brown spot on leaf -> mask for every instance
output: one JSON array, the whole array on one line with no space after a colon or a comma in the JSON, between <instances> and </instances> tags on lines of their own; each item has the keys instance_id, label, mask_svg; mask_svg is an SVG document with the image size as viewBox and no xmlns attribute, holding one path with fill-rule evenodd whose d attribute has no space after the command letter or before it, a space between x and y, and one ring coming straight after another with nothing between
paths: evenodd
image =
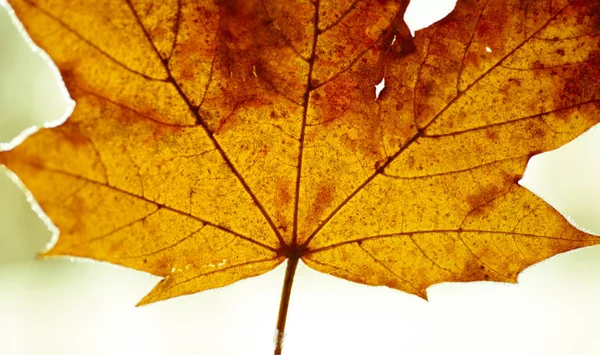
<instances>
[{"instance_id":1,"label":"brown spot on leaf","mask_svg":"<svg viewBox=\"0 0 600 355\"><path fill-rule=\"evenodd\" d=\"M357 83L347 80L337 80L339 81L327 84L313 94L311 94L311 99L317 100L321 100L321 96L325 102L321 106L322 123L327 126L339 119L348 108L352 102Z\"/></svg>"},{"instance_id":2,"label":"brown spot on leaf","mask_svg":"<svg viewBox=\"0 0 600 355\"><path fill-rule=\"evenodd\" d=\"M78 125L73 123L67 126L64 126L64 128L61 132L64 140L65 140L71 144L76 147L80 147L85 146L90 144L89 138L82 134L79 129Z\"/></svg>"},{"instance_id":3,"label":"brown spot on leaf","mask_svg":"<svg viewBox=\"0 0 600 355\"><path fill-rule=\"evenodd\" d=\"M232 0L215 0L214 3L225 10L228 16L234 18L243 16L248 14L250 11L252 3L250 1Z\"/></svg>"},{"instance_id":4,"label":"brown spot on leaf","mask_svg":"<svg viewBox=\"0 0 600 355\"><path fill-rule=\"evenodd\" d=\"M472 214L483 214L485 209L484 210L484 206L495 198L500 194L501 190L498 186L494 185L487 185L482 188L477 192L466 197L466 201Z\"/></svg>"},{"instance_id":5,"label":"brown spot on leaf","mask_svg":"<svg viewBox=\"0 0 600 355\"><path fill-rule=\"evenodd\" d=\"M66 61L68 62L63 62L58 66L63 81L68 90L71 95L76 95L78 88L78 80L81 80L80 76L76 74L77 66L79 61Z\"/></svg>"},{"instance_id":6,"label":"brown spot on leaf","mask_svg":"<svg viewBox=\"0 0 600 355\"><path fill-rule=\"evenodd\" d=\"M475 67L479 67L481 62L481 55L476 53L472 51L471 51L466 54L465 59L465 64L469 66Z\"/></svg>"},{"instance_id":7,"label":"brown spot on leaf","mask_svg":"<svg viewBox=\"0 0 600 355\"><path fill-rule=\"evenodd\" d=\"M584 102L594 98L597 93L597 84L600 80L600 50L594 50L589 53L586 62L568 67L564 67L560 76L553 77L555 84L557 94L554 99L554 104L555 108L560 108L570 106L580 102Z\"/></svg>"},{"instance_id":8,"label":"brown spot on leaf","mask_svg":"<svg viewBox=\"0 0 600 355\"><path fill-rule=\"evenodd\" d=\"M290 222L286 216L292 202L293 192L291 188L293 185L291 180L282 179L278 179L276 182L275 198L273 202L274 206L276 206L276 212L275 216L277 223L278 227L281 231L285 233L290 230Z\"/></svg>"},{"instance_id":9,"label":"brown spot on leaf","mask_svg":"<svg viewBox=\"0 0 600 355\"><path fill-rule=\"evenodd\" d=\"M497 142L499 138L499 135L497 130L493 129L487 129L485 132L487 138L493 142Z\"/></svg>"},{"instance_id":10,"label":"brown spot on leaf","mask_svg":"<svg viewBox=\"0 0 600 355\"><path fill-rule=\"evenodd\" d=\"M482 264L480 260L475 257L470 257L464 264L460 273L454 273L449 277L451 281L458 282L463 282L469 280L486 280L486 276L487 274L489 279L489 273Z\"/></svg>"},{"instance_id":11,"label":"brown spot on leaf","mask_svg":"<svg viewBox=\"0 0 600 355\"><path fill-rule=\"evenodd\" d=\"M315 200L313 201L311 211L307 219L312 220L316 220L320 218L323 214L326 209L330 207L331 202L335 195L335 185L327 183L323 183L317 188Z\"/></svg>"},{"instance_id":12,"label":"brown spot on leaf","mask_svg":"<svg viewBox=\"0 0 600 355\"><path fill-rule=\"evenodd\" d=\"M517 86L521 86L522 83L520 79L514 78L509 78L508 81L509 83Z\"/></svg>"}]
</instances>

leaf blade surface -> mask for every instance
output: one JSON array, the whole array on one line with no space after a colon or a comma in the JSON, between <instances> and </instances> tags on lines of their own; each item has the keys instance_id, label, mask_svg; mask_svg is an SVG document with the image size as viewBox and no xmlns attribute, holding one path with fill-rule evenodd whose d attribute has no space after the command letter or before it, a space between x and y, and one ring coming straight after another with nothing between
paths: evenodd
<instances>
[{"instance_id":1,"label":"leaf blade surface","mask_svg":"<svg viewBox=\"0 0 600 355\"><path fill-rule=\"evenodd\" d=\"M271 270L289 257L300 258L314 269L361 283L390 286L426 298L426 287L439 282L486 280L513 282L523 268L558 253L598 243L598 239L576 230L557 212L517 184L531 155L559 147L599 122L600 10L594 1L460 1L448 17L412 37L402 18L408 2L381 1L297 2L261 1L106 1L97 3L17 0L10 2L33 38L54 59L77 106L64 126L41 130L11 152L0 152L0 161L18 174L62 233L57 243L46 255L76 255L123 265L165 277L141 304L221 286ZM386 88L376 98L374 86L384 79Z\"/></svg>"}]
</instances>

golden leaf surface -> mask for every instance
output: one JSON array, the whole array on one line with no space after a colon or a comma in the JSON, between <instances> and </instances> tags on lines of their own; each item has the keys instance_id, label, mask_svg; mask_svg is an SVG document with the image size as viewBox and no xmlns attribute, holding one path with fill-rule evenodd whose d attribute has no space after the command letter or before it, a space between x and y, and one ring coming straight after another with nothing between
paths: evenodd
<instances>
[{"instance_id":1,"label":"golden leaf surface","mask_svg":"<svg viewBox=\"0 0 600 355\"><path fill-rule=\"evenodd\" d=\"M459 0L451 15L412 37L403 19L408 1L148 0L69 1L65 0L9 0L33 40L50 55L58 67L77 108L63 126L38 131L13 150L0 153L0 161L17 174L61 232L56 245L43 256L68 255L106 261L164 277L140 305L218 287L267 272L289 258L294 267L299 259L313 269L360 283L388 286L426 298L426 287L440 282L487 280L513 282L524 268L558 253L600 243L598 238L575 229L555 210L517 183L532 155L560 147L600 121L600 3L596 1ZM374 86L384 79L386 88L376 97ZM288 299L294 270L286 274Z\"/></svg>"}]
</instances>

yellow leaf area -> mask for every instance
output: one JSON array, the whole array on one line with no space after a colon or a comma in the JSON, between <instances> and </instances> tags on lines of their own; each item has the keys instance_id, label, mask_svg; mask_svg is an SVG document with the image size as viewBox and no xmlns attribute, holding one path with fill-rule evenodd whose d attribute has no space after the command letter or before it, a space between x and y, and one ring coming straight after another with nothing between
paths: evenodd
<instances>
[{"instance_id":1,"label":"yellow leaf area","mask_svg":"<svg viewBox=\"0 0 600 355\"><path fill-rule=\"evenodd\" d=\"M384 285L426 298L426 287L440 282L486 280L513 282L524 268L558 253L599 243L600 239L576 230L553 208L517 184L531 155L560 147L600 121L600 3L596 0L565 1L459 0L451 15L412 37L403 19L408 1L310 0L159 0L9 0L31 37L55 62L77 107L63 126L38 131L13 150L0 153L0 161L17 174L61 232L57 244L43 256L68 255L97 259L162 276L163 280L139 303L144 304L225 285L270 271L289 257L295 264L299 259L315 270L369 285ZM386 87L377 98L374 86L384 79Z\"/></svg>"}]
</instances>

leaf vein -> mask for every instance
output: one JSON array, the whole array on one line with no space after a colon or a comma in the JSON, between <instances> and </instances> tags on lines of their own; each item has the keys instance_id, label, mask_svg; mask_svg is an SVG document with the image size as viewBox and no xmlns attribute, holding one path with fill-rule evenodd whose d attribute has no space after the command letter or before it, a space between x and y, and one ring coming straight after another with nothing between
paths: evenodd
<instances>
[{"instance_id":1,"label":"leaf vein","mask_svg":"<svg viewBox=\"0 0 600 355\"><path fill-rule=\"evenodd\" d=\"M122 257L115 260L123 260L134 259L142 257L145 257L157 254L161 252L172 248L184 242L192 237L202 230L207 225L202 225L202 226L193 232L174 243L170 245L151 252L143 254L128 256Z\"/></svg>"},{"instance_id":2,"label":"leaf vein","mask_svg":"<svg viewBox=\"0 0 600 355\"><path fill-rule=\"evenodd\" d=\"M204 121L192 104L190 100L173 77L168 64L163 62L164 67L168 75L168 79L173 85L182 99L184 100L193 116L196 118L196 122L203 127L208 137L216 148L225 163L235 176L253 201L269 225L282 246L286 244L275 224L260 201L252 191L247 183L241 174L233 164ZM160 58L159 52L152 41L146 29L141 22L140 18L131 3L131 0L125 0L129 7L139 26L144 33L148 41L154 49L158 57Z\"/></svg>"},{"instance_id":3,"label":"leaf vein","mask_svg":"<svg viewBox=\"0 0 600 355\"><path fill-rule=\"evenodd\" d=\"M39 165L28 161L28 164L38 169L50 171L52 172L69 176L94 184L102 186L117 192L122 193L131 197L136 198L155 205L159 208L163 208L172 212L192 218L200 222L228 233L272 251L277 252L277 249L228 228L198 217L176 209L166 205L161 204L144 197L136 195L128 191L123 190L114 186L110 185L73 173Z\"/></svg>"},{"instance_id":4,"label":"leaf vein","mask_svg":"<svg viewBox=\"0 0 600 355\"><path fill-rule=\"evenodd\" d=\"M404 232L382 234L358 238L336 243L313 249L307 250L307 255L318 253L339 247L343 245L372 240L388 238L406 237L412 235L435 233L486 233L511 236L512 235L525 238L537 238L566 241L575 242L581 242L581 240L564 238L560 237L523 233L487 230L471 229L441 229L439 230L428 230Z\"/></svg>"}]
</instances>

